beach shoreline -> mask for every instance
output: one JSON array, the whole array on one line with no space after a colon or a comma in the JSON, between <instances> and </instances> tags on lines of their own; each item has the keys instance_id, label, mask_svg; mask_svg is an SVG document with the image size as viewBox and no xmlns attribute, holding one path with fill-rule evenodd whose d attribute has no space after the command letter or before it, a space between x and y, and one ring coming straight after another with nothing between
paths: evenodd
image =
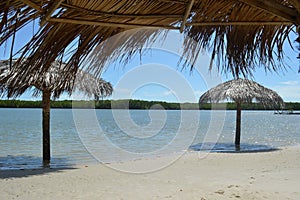
<instances>
[{"instance_id":1,"label":"beach shoreline","mask_svg":"<svg viewBox=\"0 0 300 200\"><path fill-rule=\"evenodd\" d=\"M63 169L9 170L0 171L0 193L1 199L115 199L203 199L201 200L228 199L300 199L299 185L300 177L300 147L288 147L280 150L268 152L244 153L213 153L205 154L197 152L188 152L178 159L171 156L148 158L130 161L107 164L97 164L76 166ZM143 168L146 169L154 169L148 173L128 173L128 171L133 172ZM165 166L160 168L155 169L157 166Z\"/></svg>"}]
</instances>

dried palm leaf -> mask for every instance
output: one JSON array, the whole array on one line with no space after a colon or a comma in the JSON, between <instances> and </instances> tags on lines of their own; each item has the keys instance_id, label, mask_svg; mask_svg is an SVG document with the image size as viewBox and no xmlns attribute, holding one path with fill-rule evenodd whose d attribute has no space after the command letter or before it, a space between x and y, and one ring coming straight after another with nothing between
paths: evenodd
<instances>
[{"instance_id":1,"label":"dried palm leaf","mask_svg":"<svg viewBox=\"0 0 300 200\"><path fill-rule=\"evenodd\" d=\"M283 67L284 54L283 49L284 42L289 42L289 35L300 23L300 3L296 0L175 0L128 0L124 1L110 0L97 1L83 0L59 0L53 1L31 0L12 0L0 2L0 14L1 18L0 27L0 45L26 24L33 20L39 18L42 26L38 32L22 50L22 58L28 58L28 62L21 62L19 75L22 76L22 71L30 71L47 70L55 60L62 60L66 62L65 69L70 73L74 74L91 51L107 39L121 32L136 28L159 28L167 30L173 29L182 31L186 36L184 44L184 57L188 58L184 64L192 68L199 52L203 49L208 49L212 56L212 61L217 61L217 66L226 73L231 73L235 77L252 73L254 67L263 66L268 70L278 70ZM128 53L124 55L124 60L128 60L135 53L147 42L154 42L153 37L149 37L149 41L144 39L147 37L131 37L124 43L117 43L121 46L113 46L106 52L117 55L113 52L123 52L125 49ZM102 65L97 65L92 71L100 72ZM98 57L100 64L110 59ZM153 34L144 34L150 36L160 37L153 29ZM73 43L77 46L67 51Z\"/></svg>"}]
</instances>

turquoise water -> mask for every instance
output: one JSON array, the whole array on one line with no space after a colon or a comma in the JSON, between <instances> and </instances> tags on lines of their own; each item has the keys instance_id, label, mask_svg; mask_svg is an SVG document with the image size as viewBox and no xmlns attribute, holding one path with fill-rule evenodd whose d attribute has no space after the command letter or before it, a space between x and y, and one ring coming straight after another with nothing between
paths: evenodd
<instances>
[{"instance_id":1,"label":"turquoise water","mask_svg":"<svg viewBox=\"0 0 300 200\"><path fill-rule=\"evenodd\" d=\"M109 110L83 110L61 109L51 109L51 148L52 158L51 163L52 167L66 167L78 164L88 164L97 162L95 158L104 162L111 162L150 156L159 156L165 154L203 149L217 151L223 151L233 148L235 129L235 111L224 112L220 111L171 111L117 110L113 111ZM0 169L21 169L41 167L41 119L42 113L41 109L0 109ZM275 115L269 111L242 111L242 123L241 148L245 150L260 150L300 145L300 115Z\"/></svg>"}]
</instances>

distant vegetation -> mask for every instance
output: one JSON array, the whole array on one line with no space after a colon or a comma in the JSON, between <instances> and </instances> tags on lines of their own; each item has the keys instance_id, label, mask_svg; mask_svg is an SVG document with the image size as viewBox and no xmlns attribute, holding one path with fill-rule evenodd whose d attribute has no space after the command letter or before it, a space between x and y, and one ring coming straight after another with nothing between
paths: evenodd
<instances>
[{"instance_id":1,"label":"distant vegetation","mask_svg":"<svg viewBox=\"0 0 300 200\"><path fill-rule=\"evenodd\" d=\"M199 109L210 110L211 108L211 104L206 104L200 105L196 103L185 103L181 104L177 103L170 103L159 101L130 100L102 100L94 102L95 101L76 101L72 102L71 100L66 100L62 101L51 101L51 108L72 108L73 105L79 108L89 108L94 107L97 109L112 109L110 108L119 109L156 109L177 110L181 109L188 110L195 110ZM43 102L39 101L34 101L12 100L0 100L0 108L41 108ZM266 108L262 105L257 103L250 104L245 104L241 106L245 110L274 110L271 108ZM300 103L295 103L291 102L289 103L285 103L285 110L300 110ZM235 103L226 103L226 108L229 110L235 110L236 108ZM218 104L214 105L214 109L223 109L225 104Z\"/></svg>"}]
</instances>

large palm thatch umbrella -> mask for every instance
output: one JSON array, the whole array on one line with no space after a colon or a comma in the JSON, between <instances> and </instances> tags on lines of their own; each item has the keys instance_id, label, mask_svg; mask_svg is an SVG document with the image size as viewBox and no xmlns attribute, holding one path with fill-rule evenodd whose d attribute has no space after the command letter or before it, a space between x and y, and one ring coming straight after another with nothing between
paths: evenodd
<instances>
[{"instance_id":1,"label":"large palm thatch umbrella","mask_svg":"<svg viewBox=\"0 0 300 200\"><path fill-rule=\"evenodd\" d=\"M238 78L239 79L234 79L220 84L204 93L200 98L199 101L200 104L208 102L217 103L224 100L232 100L236 103L237 107L236 120L236 130L235 143L238 147L240 145L241 123L241 114L242 106L241 108L242 103L250 103L254 100L261 103L265 106L270 106L278 109L283 107L283 99L274 91L270 89L266 88L259 84L251 80Z\"/></svg>"},{"instance_id":2,"label":"large palm thatch umbrella","mask_svg":"<svg viewBox=\"0 0 300 200\"><path fill-rule=\"evenodd\" d=\"M145 0L141 1L133 0L74 0L70 1L64 0L47 1L39 0L11 0L0 2L0 46L28 23L36 19L41 21L38 33L22 49L22 57L29 57L28 62L21 63L19 75L25 80L29 77L22 76L23 71L38 69L43 66L42 70L47 71L53 61L63 57L67 54L70 56L65 67L68 72L77 71L77 67L96 45L100 44L108 38L123 31L138 28L150 28L141 33L145 37L131 37L125 42L116 42L114 48L121 48L128 52L125 61L135 51L139 50L148 38L158 37L158 29L171 30L177 30L188 36L184 43L184 54L188 59L187 63L193 63L201 49L210 49L212 54L212 60L220 61L220 65L225 72L232 73L236 78L240 73L245 74L251 73L252 68L248 66L264 66L268 69L277 71L284 56L283 47L284 42L290 42L290 35L300 24L300 5L299 0L174 0ZM71 52L65 51L70 44L76 44L77 48ZM190 38L198 42L197 44L191 42ZM98 57L99 61L107 58ZM252 65L255 61L257 65Z\"/></svg>"},{"instance_id":3,"label":"large palm thatch umbrella","mask_svg":"<svg viewBox=\"0 0 300 200\"><path fill-rule=\"evenodd\" d=\"M7 97L16 97L25 92L25 91L34 87L34 96L42 95L43 120L42 124L43 130L43 162L46 164L50 162L50 101L51 97L55 98L59 97L61 93L66 92L71 93L76 90L86 93L89 96L94 96L97 100L100 97L111 95L113 90L112 85L100 78L98 78L81 70L80 70L73 76L63 70L64 63L61 63L57 61L53 62L48 71L44 73L27 72L26 76L30 76L30 81L25 83L17 79L17 75L14 70L18 60L12 60L12 63L8 60L2 60L0 63L0 92L7 95ZM15 87L16 83L17 82L18 87ZM14 87L10 86L14 84Z\"/></svg>"}]
</instances>

